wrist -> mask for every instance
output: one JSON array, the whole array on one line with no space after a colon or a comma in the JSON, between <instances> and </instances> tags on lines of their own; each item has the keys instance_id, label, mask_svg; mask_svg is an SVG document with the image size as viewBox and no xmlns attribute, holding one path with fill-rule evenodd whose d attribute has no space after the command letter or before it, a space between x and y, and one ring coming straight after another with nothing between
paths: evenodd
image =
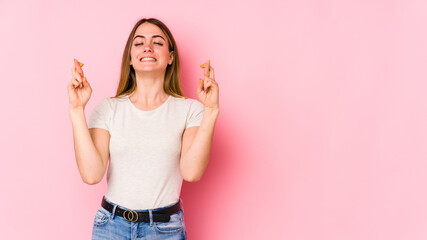
<instances>
[{"instance_id":1,"label":"wrist","mask_svg":"<svg viewBox=\"0 0 427 240\"><path fill-rule=\"evenodd\" d=\"M219 113L219 108L217 107L213 108L209 107L205 107L204 111L206 115L207 114L214 115L218 115Z\"/></svg>"},{"instance_id":2,"label":"wrist","mask_svg":"<svg viewBox=\"0 0 427 240\"><path fill-rule=\"evenodd\" d=\"M84 107L74 107L70 106L69 110L70 114L73 113L85 112L84 111Z\"/></svg>"}]
</instances>

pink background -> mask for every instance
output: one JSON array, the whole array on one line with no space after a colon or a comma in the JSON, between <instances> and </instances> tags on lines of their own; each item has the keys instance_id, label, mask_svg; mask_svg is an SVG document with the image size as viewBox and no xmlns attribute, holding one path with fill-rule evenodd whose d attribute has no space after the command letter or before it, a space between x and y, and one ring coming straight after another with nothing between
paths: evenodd
<instances>
[{"instance_id":1,"label":"pink background","mask_svg":"<svg viewBox=\"0 0 427 240\"><path fill-rule=\"evenodd\" d=\"M82 182L75 162L71 122L69 117L67 85L71 79L71 67L75 58L83 62L86 75L94 90L86 109L87 120L95 105L107 96L113 96L116 90L124 44L133 26L141 17L155 17L165 22L176 38L181 55L184 91L188 97L197 98L196 88L202 73L199 65L210 58L220 90L220 113L215 130L210 163L201 181L194 183L184 183L182 193L189 239L273 239L306 240L400 239L423 240L427 238L427 145L427 70L427 3L421 0L377 1L296 0L292 1L139 1L69 1L63 4L56 1L0 1L0 52L1 92L0 157L0 230L2 239L90 239L94 215L106 190L106 178L98 185L87 185Z\"/></svg>"}]
</instances>

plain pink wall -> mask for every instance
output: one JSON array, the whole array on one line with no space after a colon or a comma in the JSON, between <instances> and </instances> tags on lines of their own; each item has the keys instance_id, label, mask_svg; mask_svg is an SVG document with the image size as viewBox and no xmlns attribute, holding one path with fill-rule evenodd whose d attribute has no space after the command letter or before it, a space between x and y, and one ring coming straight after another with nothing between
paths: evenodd
<instances>
[{"instance_id":1,"label":"plain pink wall","mask_svg":"<svg viewBox=\"0 0 427 240\"><path fill-rule=\"evenodd\" d=\"M71 79L71 67L75 58L83 62L86 75L94 90L86 110L87 120L93 108L104 97L114 95L117 86L122 52L129 33L136 21L143 17L157 17L168 25L175 37L181 54L184 91L188 97L197 98L196 90L201 71L199 65L210 58L220 90L220 113L215 130L210 163L201 181L194 183L184 183L182 193L189 239L274 239L303 240L404 239L419 240L427 238L427 163L427 97L426 93L427 33L427 3L423 1L338 1L334 0L302 1L218 1L100 1L96 3L89 1L20 1L0 2L0 54L1 92L0 177L0 231L2 239L90 239L94 215L106 190L106 180L97 185L86 185L81 180L74 157L72 128L68 112L67 85Z\"/></svg>"}]
</instances>

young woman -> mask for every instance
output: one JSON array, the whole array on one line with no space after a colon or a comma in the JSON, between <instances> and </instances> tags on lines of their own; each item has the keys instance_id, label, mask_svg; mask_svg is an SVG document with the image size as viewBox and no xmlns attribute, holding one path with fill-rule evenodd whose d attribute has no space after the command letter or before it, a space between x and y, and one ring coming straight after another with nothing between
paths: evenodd
<instances>
[{"instance_id":1,"label":"young woman","mask_svg":"<svg viewBox=\"0 0 427 240\"><path fill-rule=\"evenodd\" d=\"M202 176L208 164L214 128L219 112L218 96L219 89L214 77L214 70L210 65L210 61L202 64L204 79L200 79L197 91L199 101L184 97L180 84L180 65L178 51L175 41L169 29L159 19L145 18L137 22L129 35L122 59L120 83L115 97L105 98L94 107L87 125L84 113L85 107L92 93L92 89L86 78L82 69L83 64L75 60L72 79L68 86L70 109L73 131L75 155L79 171L83 181L88 184L97 184L103 179L109 162L107 177L108 189L95 216L91 239L186 239L187 233L184 220L184 209L180 194L183 179L189 182L198 181Z\"/></svg>"}]
</instances>

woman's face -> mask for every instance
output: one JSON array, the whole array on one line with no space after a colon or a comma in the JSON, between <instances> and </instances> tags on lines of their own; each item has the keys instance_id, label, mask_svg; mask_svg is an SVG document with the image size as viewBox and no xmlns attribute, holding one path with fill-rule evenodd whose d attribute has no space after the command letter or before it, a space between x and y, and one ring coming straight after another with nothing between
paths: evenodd
<instances>
[{"instance_id":1,"label":"woman's face","mask_svg":"<svg viewBox=\"0 0 427 240\"><path fill-rule=\"evenodd\" d=\"M138 27L135 33L134 38L132 43L131 54L131 64L136 71L141 72L165 72L167 65L172 63L173 59L172 52L169 52L167 38L160 28L153 24L146 22Z\"/></svg>"}]
</instances>

